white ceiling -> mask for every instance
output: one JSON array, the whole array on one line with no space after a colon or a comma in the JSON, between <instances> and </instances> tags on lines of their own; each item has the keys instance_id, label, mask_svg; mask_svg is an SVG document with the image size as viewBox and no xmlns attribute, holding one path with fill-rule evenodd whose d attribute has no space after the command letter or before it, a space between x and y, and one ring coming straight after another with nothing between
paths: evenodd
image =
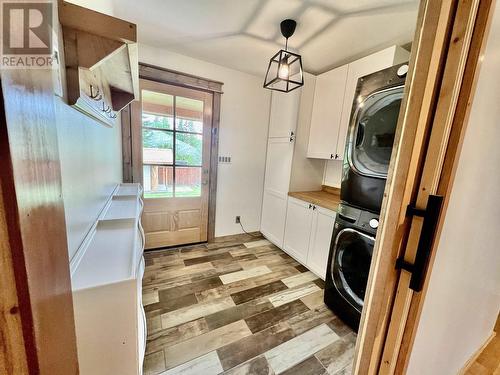
<instances>
[{"instance_id":1,"label":"white ceiling","mask_svg":"<svg viewBox=\"0 0 500 375\"><path fill-rule=\"evenodd\" d=\"M394 44L406 44L413 39L419 0L145 0L113 0L113 15L138 24L139 42L166 49L196 58L261 76L265 74L270 57L285 45L279 30L279 22L286 18L295 19L298 23L296 31L289 43L292 48L302 54L304 69L312 73L319 73Z\"/></svg>"}]
</instances>

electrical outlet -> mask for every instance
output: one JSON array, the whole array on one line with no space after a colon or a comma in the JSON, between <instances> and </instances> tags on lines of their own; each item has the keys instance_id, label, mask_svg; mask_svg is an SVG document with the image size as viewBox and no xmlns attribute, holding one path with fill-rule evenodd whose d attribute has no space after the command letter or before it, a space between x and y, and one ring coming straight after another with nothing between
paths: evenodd
<instances>
[{"instance_id":1,"label":"electrical outlet","mask_svg":"<svg viewBox=\"0 0 500 375\"><path fill-rule=\"evenodd\" d=\"M235 219L235 223L238 224L240 223L240 216L236 216Z\"/></svg>"}]
</instances>

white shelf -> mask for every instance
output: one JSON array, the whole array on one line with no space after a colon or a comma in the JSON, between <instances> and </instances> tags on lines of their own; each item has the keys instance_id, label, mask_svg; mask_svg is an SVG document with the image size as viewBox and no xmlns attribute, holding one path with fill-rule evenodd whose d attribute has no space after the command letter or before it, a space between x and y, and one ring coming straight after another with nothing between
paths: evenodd
<instances>
[{"instance_id":1,"label":"white shelf","mask_svg":"<svg viewBox=\"0 0 500 375\"><path fill-rule=\"evenodd\" d=\"M114 196L121 196L119 197L128 196L132 196L136 197L142 193L142 190L139 184L131 183L123 183L119 185L117 190Z\"/></svg>"},{"instance_id":2,"label":"white shelf","mask_svg":"<svg viewBox=\"0 0 500 375\"><path fill-rule=\"evenodd\" d=\"M137 248L135 244L138 230L133 221L117 220L112 221L103 221L98 223L93 237L74 275L72 282L73 291L105 285L123 281L131 279L135 277L135 273L134 266L137 258L136 253Z\"/></svg>"},{"instance_id":3,"label":"white shelf","mask_svg":"<svg viewBox=\"0 0 500 375\"><path fill-rule=\"evenodd\" d=\"M139 184L119 184L114 190L70 264L78 354L81 373L100 375L115 374L129 374L138 375L142 374L142 364L144 356L144 345L147 329L145 323L142 301L142 280L144 269L143 251L144 241L140 219L143 205L141 197L142 191ZM114 353L111 357L102 355L109 352Z\"/></svg>"},{"instance_id":4,"label":"white shelf","mask_svg":"<svg viewBox=\"0 0 500 375\"><path fill-rule=\"evenodd\" d=\"M100 220L112 220L135 219L138 217L138 212L140 204L137 196L119 196L115 195L112 199L108 207L103 214Z\"/></svg>"}]
</instances>

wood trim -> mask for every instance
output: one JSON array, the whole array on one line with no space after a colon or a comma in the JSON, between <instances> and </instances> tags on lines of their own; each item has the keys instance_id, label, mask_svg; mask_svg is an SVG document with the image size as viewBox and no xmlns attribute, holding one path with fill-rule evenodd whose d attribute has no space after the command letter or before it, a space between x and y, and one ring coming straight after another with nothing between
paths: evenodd
<instances>
[{"instance_id":1,"label":"wood trim","mask_svg":"<svg viewBox=\"0 0 500 375\"><path fill-rule=\"evenodd\" d=\"M416 194L415 190L421 171L426 139L428 135L442 72L441 64L449 36L449 26L453 9L450 1L423 0L420 6L410 63L395 139L391 161L380 218L380 224L374 249L367 290L361 321L354 362L354 374L378 374L383 349L398 277L398 273L394 266L399 253L400 245L405 243L405 232L409 227L409 221L406 217L406 209Z\"/></svg>"},{"instance_id":2,"label":"wood trim","mask_svg":"<svg viewBox=\"0 0 500 375\"><path fill-rule=\"evenodd\" d=\"M34 345L34 339L30 329L32 322L30 311L31 310L28 291L25 283L26 275L23 268L16 270L14 261L15 249L13 244L21 242L19 231L13 226L8 224L10 218L17 222L17 213L11 199L7 199L6 205L3 198L15 196L15 192L9 150L7 130L3 101L3 95L0 87L0 159L3 163L0 169L0 283L2 287L0 291L0 335L2 339L0 347L0 374L28 374L28 367L32 374L38 370L36 358L37 354ZM16 277L21 282L18 290L16 283ZM23 331L23 322L27 328ZM31 360L28 365L28 356ZM23 336L26 331L26 338Z\"/></svg>"},{"instance_id":3,"label":"wood trim","mask_svg":"<svg viewBox=\"0 0 500 375\"><path fill-rule=\"evenodd\" d=\"M466 373L478 358L484 350L496 336L496 332L492 332L491 334L486 340L471 357L464 365L460 371L459 371L458 375L465 375Z\"/></svg>"},{"instance_id":4,"label":"wood trim","mask_svg":"<svg viewBox=\"0 0 500 375\"><path fill-rule=\"evenodd\" d=\"M168 69L144 63L139 63L139 77L145 79L189 88L194 89L208 91L223 94L222 89L223 83L205 78Z\"/></svg>"},{"instance_id":5,"label":"wood trim","mask_svg":"<svg viewBox=\"0 0 500 375\"><path fill-rule=\"evenodd\" d=\"M61 24L65 27L89 33L94 35L98 35L109 39L129 43L133 43L137 42L137 27L135 24L74 4L64 1L58 1L59 9L59 19Z\"/></svg>"},{"instance_id":6,"label":"wood trim","mask_svg":"<svg viewBox=\"0 0 500 375\"><path fill-rule=\"evenodd\" d=\"M131 109L130 104L121 111L121 119L122 133L121 131L122 139L122 178L123 182L129 183L133 182L133 168L132 149L131 116Z\"/></svg>"},{"instance_id":7,"label":"wood trim","mask_svg":"<svg viewBox=\"0 0 500 375\"><path fill-rule=\"evenodd\" d=\"M211 147L210 166L210 178L208 212L208 242L212 242L215 238L216 202L217 190L218 154L219 136L220 116L221 94L222 93L216 92L213 95L212 125Z\"/></svg>"},{"instance_id":8,"label":"wood trim","mask_svg":"<svg viewBox=\"0 0 500 375\"><path fill-rule=\"evenodd\" d=\"M459 33L466 28L463 19L468 19L467 25L470 30L470 40L461 69L462 75L459 80L456 74L448 77L449 84L459 81L457 97L454 103L446 103L449 107L448 121L450 128L444 152L441 173L437 175L438 180L434 181L436 193L445 197L440 220L438 224L432 253L428 268L427 276L431 274L448 205L458 164L464 136L467 126L480 68L480 57L484 50L493 12L495 1L489 0L461 1L460 6L464 8L468 5L472 8L459 19L457 27ZM428 287L429 277L427 277L421 293L412 294L407 317L395 371L406 371L422 310ZM453 56L447 58L453 65L458 59ZM443 85L443 89L449 91L449 88ZM438 117L434 126L438 125ZM453 53L451 47L449 53ZM453 36L452 41L457 39ZM457 16L461 15L457 11Z\"/></svg>"},{"instance_id":9,"label":"wood trim","mask_svg":"<svg viewBox=\"0 0 500 375\"><path fill-rule=\"evenodd\" d=\"M1 163L0 174L10 242L26 354L30 374L78 374L78 365L65 219L62 195L55 109L51 71L34 69L29 70L7 70L2 72L2 88L6 119L6 126L2 126L1 148ZM6 171L12 171L11 177Z\"/></svg>"}]
</instances>

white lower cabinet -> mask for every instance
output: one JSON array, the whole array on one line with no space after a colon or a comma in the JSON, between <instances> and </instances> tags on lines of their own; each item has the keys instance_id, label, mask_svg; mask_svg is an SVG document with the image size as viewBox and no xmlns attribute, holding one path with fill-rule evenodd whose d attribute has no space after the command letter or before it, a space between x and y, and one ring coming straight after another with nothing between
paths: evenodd
<instances>
[{"instance_id":1,"label":"white lower cabinet","mask_svg":"<svg viewBox=\"0 0 500 375\"><path fill-rule=\"evenodd\" d=\"M301 263L306 263L308 255L309 242L311 231L311 227L313 215L312 205L306 202L293 198L289 197L286 217L286 221L284 241L284 250Z\"/></svg>"},{"instance_id":2,"label":"white lower cabinet","mask_svg":"<svg viewBox=\"0 0 500 375\"><path fill-rule=\"evenodd\" d=\"M283 239L285 224L287 205L287 196L282 194L271 191L264 191L260 232L270 241L280 248L283 246Z\"/></svg>"},{"instance_id":3,"label":"white lower cabinet","mask_svg":"<svg viewBox=\"0 0 500 375\"><path fill-rule=\"evenodd\" d=\"M336 214L335 212L321 207L317 207L313 216L313 220L308 253L306 264L308 268L323 279L325 279L330 246L335 220Z\"/></svg>"},{"instance_id":4,"label":"white lower cabinet","mask_svg":"<svg viewBox=\"0 0 500 375\"><path fill-rule=\"evenodd\" d=\"M285 229L283 250L320 277L325 279L331 239L335 220L336 213L332 211L304 201L289 196L288 200Z\"/></svg>"}]
</instances>

